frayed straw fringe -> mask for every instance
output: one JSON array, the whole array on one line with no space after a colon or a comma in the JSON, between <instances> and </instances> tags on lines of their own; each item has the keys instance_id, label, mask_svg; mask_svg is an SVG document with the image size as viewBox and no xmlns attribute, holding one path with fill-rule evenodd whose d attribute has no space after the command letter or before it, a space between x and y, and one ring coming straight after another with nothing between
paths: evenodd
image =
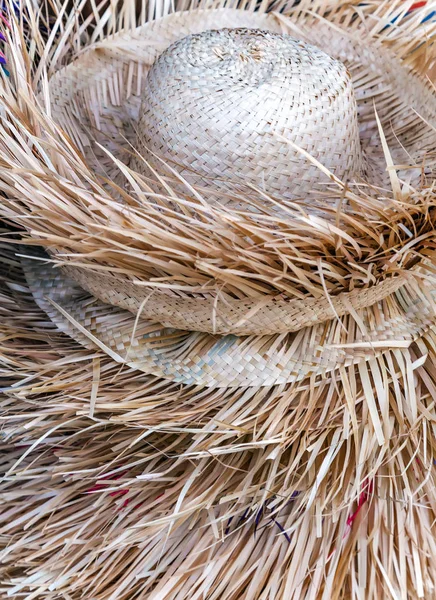
<instances>
[{"instance_id":1,"label":"frayed straw fringe","mask_svg":"<svg viewBox=\"0 0 436 600\"><path fill-rule=\"evenodd\" d=\"M436 336L432 330L410 348L391 349L355 369L343 367L323 380L308 379L300 384L257 389L210 390L176 385L121 367L98 352L83 349L55 329L33 302L13 254L3 247L3 280L0 315L1 355L3 376L2 423L2 535L3 593L18 598L29 593L38 598L188 598L324 598L417 598L432 592L435 579L434 486L436 371Z\"/></svg>"},{"instance_id":2,"label":"frayed straw fringe","mask_svg":"<svg viewBox=\"0 0 436 600\"><path fill-rule=\"evenodd\" d=\"M3 75L0 138L0 188L5 195L0 214L15 229L1 232L10 241L0 244L0 333L1 439L0 592L4 597L53 600L128 600L136 598L155 600L360 600L436 598L435 478L436 438L436 334L432 325L407 347L387 348L377 354L368 349L368 360L294 383L261 388L216 389L181 385L141 373L111 359L100 348L86 349L58 330L33 299L12 242L42 244L58 252L60 258L174 286L190 286L194 295L207 289L223 290L233 298L257 297L275 291L295 298L349 290L411 268L423 257L433 262L436 191L430 178L414 188L392 177L393 188L367 193L366 187L342 192L350 211L323 207L324 218L311 219L305 207L290 206L289 219L240 213L207 205L195 195L178 199L179 212L173 210L174 196L151 191L151 182L133 177L136 197L94 175L70 137L51 121L47 79L91 43L169 13L170 3L103 2L82 20L79 9L52 2L38 6L28 0L17 17L11 13L7 56L11 78ZM386 43L401 60L423 74L435 57L430 43L435 24L425 20L435 3L406 15L413 2L371 0L359 6L331 0L301 0L292 17L308 13L351 29L363 25L374 43ZM239 9L277 10L284 20L290 11L287 2L266 4L240 3ZM123 211L107 189L124 197L130 211ZM177 2L177 11L192 8L191 3ZM47 113L36 106L36 91ZM332 215L338 226L331 231Z\"/></svg>"}]
</instances>

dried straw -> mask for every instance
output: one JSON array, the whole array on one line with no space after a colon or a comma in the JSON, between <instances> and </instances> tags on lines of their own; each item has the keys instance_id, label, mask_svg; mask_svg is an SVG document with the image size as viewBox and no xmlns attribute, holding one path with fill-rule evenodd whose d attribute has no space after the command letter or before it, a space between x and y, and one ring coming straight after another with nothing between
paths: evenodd
<instances>
[{"instance_id":1,"label":"dried straw","mask_svg":"<svg viewBox=\"0 0 436 600\"><path fill-rule=\"evenodd\" d=\"M366 361L339 367L321 377L309 374L302 381L274 386L218 389L176 384L118 363L100 347L86 348L62 333L36 304L24 275L15 242L43 245L57 252L60 259L171 287L174 294L220 291L235 299L258 298L275 292L291 298L320 297L381 281L388 275L407 272L424 257L433 272L435 183L423 166L420 184L408 185L391 168L392 186L374 191L362 184L354 189L327 190L320 200L321 215L314 218L303 204L289 206L288 218L210 206L198 190L176 199L166 187L157 195L149 181L116 164L132 181L131 193L91 170L72 138L51 119L47 79L91 43L169 13L167 3L101 2L82 20L81 8L51 2L36 9L29 0L6 32L9 77L3 76L0 139L0 187L5 196L0 213L15 230L3 229L0 250L0 344L2 477L0 491L4 509L0 517L0 592L4 597L46 599L253 600L431 598L436 594L435 500L436 336L433 323L406 347L366 348ZM285 22L304 16L350 29L362 27L374 42L387 45L397 58L423 74L435 59L431 39L435 25L425 18L434 8L434 3L406 14L413 2L371 0L363 5L325 0L302 0L294 10L285 3L262 4L259 10L274 9ZM426 275L414 280L416 293L424 295ZM392 140L386 117L379 111L386 140ZM373 308L374 325L379 320L378 303ZM250 12L257 5L248 3L239 7ZM127 211L114 200L122 195ZM180 1L177 10L191 7Z\"/></svg>"}]
</instances>

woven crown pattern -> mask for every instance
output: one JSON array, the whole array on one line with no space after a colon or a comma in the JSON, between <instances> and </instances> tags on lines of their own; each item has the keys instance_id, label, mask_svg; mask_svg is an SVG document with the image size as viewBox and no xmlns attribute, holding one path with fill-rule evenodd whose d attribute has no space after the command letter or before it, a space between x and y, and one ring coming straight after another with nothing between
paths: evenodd
<instances>
[{"instance_id":1,"label":"woven crown pattern","mask_svg":"<svg viewBox=\"0 0 436 600\"><path fill-rule=\"evenodd\" d=\"M320 26L319 39L327 53L302 40L274 31L280 28L274 16L227 10L177 14L90 49L50 80L51 91L59 101L54 108L56 117L83 147L87 159L100 170L104 155L96 142L117 153L121 138L130 143L131 168L147 177L151 171L168 174L177 194L186 195L186 185L173 185L179 176L200 189L207 188L205 198L225 204L229 196L233 202L246 183L284 200L327 188L333 176L339 181L366 175L379 185L391 176L382 173L383 153L380 148L378 129L367 106L367 76L359 78L358 49L354 40L338 37L333 30ZM274 293L253 298L236 298L226 294L199 293L195 295L143 287L120 274L71 266L63 267L64 275L45 269L43 282L32 288L40 303L43 288L63 300L68 289L74 318L79 327L91 327L91 337L78 336L81 343L99 340L106 347L121 352L135 330L121 334L114 320L101 326L87 300L80 300L69 277L99 300L133 313L161 328L171 328L174 344L159 358L150 359L152 339L142 337L134 361L132 347L126 355L135 368L177 381L196 382L210 386L267 385L294 380L299 373L287 352L297 343L287 335L309 327L314 340L320 323L329 329L332 321L382 303L383 327L364 343L381 347L389 342L386 323L391 325L396 343L408 345L421 328L409 319L408 306L399 299L413 287L413 277L396 274L366 288L330 295L324 291L314 297L288 299ZM384 93L383 79L389 71L389 55L375 48L367 49L375 74L369 88L375 98ZM289 362L271 356L275 341L258 342L256 338L284 334L283 351ZM131 52L140 58L136 70L128 67L127 93L123 95L124 62L113 62ZM407 130L400 112L395 121L398 152L405 151L398 140L406 141ZM415 86L406 90L411 96L421 88L420 102L431 93L424 81L415 77ZM91 118L89 131L73 117L70 106ZM396 95L400 93L400 82L413 76L404 69L391 84ZM319 373L340 362L335 349ZM55 318L71 334L75 332L64 313ZM180 357L180 339L192 355ZM225 335L217 352L214 335ZM391 316L399 310L400 322L396 328ZM223 27L217 30L214 15L220 15ZM416 136L423 126L421 121L411 129ZM81 68L86 68L89 78L80 80ZM362 343L348 338L340 344ZM84 113L77 103L81 97L84 101ZM306 367L312 372L314 366L309 359ZM238 28L227 28L232 19ZM423 140L434 136L426 130ZM192 337L189 332L209 333ZM91 144L87 133L96 136ZM164 214L159 206L156 218ZM29 277L33 267L27 265Z\"/></svg>"},{"instance_id":2,"label":"woven crown pattern","mask_svg":"<svg viewBox=\"0 0 436 600\"><path fill-rule=\"evenodd\" d=\"M284 136L318 160L338 178L345 181L363 170L357 119L357 110L351 78L344 65L313 46L288 35L253 29L240 28L205 32L188 36L174 43L158 57L148 74L143 94L139 120L137 150L155 168L163 163L154 159L153 154L174 166L192 185L228 190L247 183L282 198L305 196L329 181L314 164L306 164L296 146L287 145L278 135ZM137 165L139 171L148 172L146 164L139 158Z\"/></svg>"}]
</instances>

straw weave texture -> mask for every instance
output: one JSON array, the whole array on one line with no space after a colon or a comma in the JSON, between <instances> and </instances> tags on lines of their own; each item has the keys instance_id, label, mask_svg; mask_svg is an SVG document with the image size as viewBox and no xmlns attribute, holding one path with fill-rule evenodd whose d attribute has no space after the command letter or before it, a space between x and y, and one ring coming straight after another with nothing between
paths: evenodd
<instances>
[{"instance_id":1,"label":"straw weave texture","mask_svg":"<svg viewBox=\"0 0 436 600\"><path fill-rule=\"evenodd\" d=\"M220 189L235 190L248 182L253 186L283 199L304 196L330 181L314 164L301 169L301 155L295 147L284 144L277 134L289 136L293 143L313 156L338 178L345 181L363 173L356 104L351 78L344 65L313 46L284 35L254 29L223 29L186 37L172 45L158 57L148 74L143 92L136 148L142 157L156 169L163 163L153 160L153 154L175 166L178 172L193 185L213 188L215 195ZM140 158L136 162L139 172L149 170Z\"/></svg>"},{"instance_id":2,"label":"straw weave texture","mask_svg":"<svg viewBox=\"0 0 436 600\"><path fill-rule=\"evenodd\" d=\"M83 151L92 168L112 177L119 177L119 169L97 145L98 142L121 160L130 161L136 145L142 98L146 90L147 73L154 62L172 44L191 34L197 34L211 29L250 28L276 33L297 34L301 41L316 44L325 55L343 63L350 73L357 105L360 140L364 155L364 163L369 181L382 185L389 183L377 125L374 115L374 101L377 101L377 110L382 123L387 115L392 126L384 132L395 162L400 165L408 164L412 158L418 167L400 173L407 180L418 180L421 176L420 162L427 152L434 148L436 133L425 124L435 119L434 91L425 79L416 77L408 67L400 63L386 45L366 44L355 35L347 34L345 29L338 30L314 17L306 16L298 26L274 13L257 13L227 8L174 13L163 19L147 23L132 32L127 31L89 47L70 64L53 75L49 82L53 115ZM307 169L314 174L310 162L301 159L301 172ZM336 122L334 131L328 138L339 136L343 124ZM433 172L434 162L426 158L425 169L427 173ZM421 119L410 113L410 106L414 106ZM300 115L298 121L303 128L303 122ZM288 150L282 144L282 152Z\"/></svg>"},{"instance_id":3,"label":"straw weave texture","mask_svg":"<svg viewBox=\"0 0 436 600\"><path fill-rule=\"evenodd\" d=\"M90 47L73 62L50 79L50 89L53 99L52 114L83 151L87 161L96 171L124 185L125 179L116 160L131 162L135 169L146 172L144 161L135 156L137 144L145 141L155 150L162 150L165 137L172 149L168 167L175 168L173 161L176 154L183 163L183 144L189 139L195 146L190 153L189 177L207 191L207 179L192 174L191 167L203 159L212 161L203 171L215 179L214 188L222 190L218 202L226 204L228 197L224 188L228 185L215 175L212 156L216 145L212 140L199 141L195 130L204 112L200 107L194 120L178 103L172 119L171 104L175 99L165 87L165 78L176 74L177 62L171 62L168 72L163 73L160 58L147 78L150 65L173 43L186 45L176 40L211 28L249 27L267 31L268 44L278 44L290 54L304 52L291 37L284 37L278 32L296 33L289 23L275 15L227 9L174 14L164 19L148 23L133 32L125 32ZM354 164L343 164L341 175L347 175L351 167L375 186L390 185L390 174L385 168L385 159L374 114L374 101L381 121L389 117L385 127L386 139L394 161L401 165L413 161L417 167L398 172L407 181L415 182L432 172L434 159L427 151L435 147L436 132L426 124L436 119L434 91L428 83L396 60L386 46L362 44L355 36L349 36L316 19L309 18L298 26L299 37L305 41L315 41L327 54L317 50L315 54L340 71L340 79L332 83L329 74L323 76L327 85L344 85L341 109L326 111L330 126L317 130L321 137L305 148L323 163L341 139ZM166 326L227 334L265 334L294 330L348 311L340 297L324 295L288 302L267 296L241 301L221 293L221 286L217 285L213 300L205 302L201 294L196 297L181 291L174 296L156 291L141 309L144 318L161 319ZM69 274L103 301L134 309L144 301L145 293L120 274L116 280L96 274L94 270L70 270ZM326 179L323 173L302 156L299 164L289 164L290 159L296 161L297 150L270 134L274 144L267 156L286 157L277 169L286 172L285 180L306 191L305 176L309 177L311 187ZM300 128L302 137L314 135L310 125L318 120L317 111L304 111L304 101L284 112L272 103L272 111L279 120L291 119L290 131ZM370 305L397 289L403 280L399 278L378 282L345 298L355 307ZM260 162L261 180L265 177L261 154L255 160L246 159L246 171L228 158L229 172L241 181L257 179L255 162ZM215 110L222 113L219 129L232 123L228 110L217 103ZM244 61L238 59L237 66L247 74L252 67L258 72L258 60ZM142 145L142 152L162 173L167 167ZM303 79L315 86L322 85L306 68ZM357 117L360 141L356 139L353 92L357 100ZM187 71L177 79L180 93L190 75ZM346 64L351 76L353 91L349 85L348 76L338 62ZM212 51L212 59L221 67L224 61ZM209 123L218 123L220 114L208 116ZM142 119L151 119L146 128L139 118L147 106ZM244 110L234 98L233 111ZM320 95L318 110L329 97ZM246 40L233 42L235 46L254 43ZM313 51L304 43L309 61ZM296 97L291 85L285 94ZM145 139L144 128L155 133ZM228 37L230 33L222 31L213 35ZM209 150L199 154L200 144ZM287 169L299 174L291 178ZM409 110L413 105L420 118ZM188 163L181 170L186 176ZM202 66L198 76L204 80Z\"/></svg>"},{"instance_id":4,"label":"straw weave texture","mask_svg":"<svg viewBox=\"0 0 436 600\"><path fill-rule=\"evenodd\" d=\"M425 76L436 59L434 2L412 9L413 0L335 0L211 1L100 0L85 14L82 3L59 0L4 0L10 11L0 25L7 65L0 77L1 112L0 135L0 235L0 503L0 597L23 600L432 600L436 589L436 89ZM301 41L303 52L309 43L346 67L356 103L361 164L343 184L309 152L291 166L302 177L318 168L320 184L296 199L266 193L247 162L246 187L230 171L213 186L203 172L198 186L190 184L191 162L178 166L170 155L162 162L148 150L149 172L137 152L141 108L153 63L175 43L192 34L233 27L255 29ZM277 156L294 150L291 128L275 141ZM168 119L170 91L160 101ZM202 115L186 124L193 135ZM235 63L248 75L252 62ZM150 142L160 144L158 130ZM171 73L184 66L174 62Z\"/></svg>"},{"instance_id":5,"label":"straw weave texture","mask_svg":"<svg viewBox=\"0 0 436 600\"><path fill-rule=\"evenodd\" d=\"M135 314L140 311L142 316L168 327L219 334L250 335L264 335L297 331L305 327L337 317L362 308L369 307L389 296L406 283L407 277L403 275L387 279L374 286L327 297L287 300L263 298L257 302L252 300L237 300L216 295L210 298L191 298L144 288L122 277L108 273L91 271L72 266L63 266L63 271L95 297L111 305L118 306Z\"/></svg>"},{"instance_id":6,"label":"straw weave texture","mask_svg":"<svg viewBox=\"0 0 436 600\"><path fill-rule=\"evenodd\" d=\"M406 348L434 324L436 293L436 277L430 272L424 272L429 279L427 292L417 290L413 281L394 292L389 302L380 302L371 309L361 305L359 310L351 309L352 316L342 322L335 319L309 327L300 328L296 334L246 337L230 335L219 337L194 331L190 332L159 327L142 319L137 322L129 312L96 302L94 296L83 296L83 289L59 270L31 258L22 258L26 279L37 303L63 331L88 348L94 349L103 346L111 352L116 360L139 370L180 383L213 387L250 387L268 386L300 381L309 376L325 375L333 370L361 362L378 355L386 348ZM141 316L141 307L131 308L133 312Z\"/></svg>"}]
</instances>

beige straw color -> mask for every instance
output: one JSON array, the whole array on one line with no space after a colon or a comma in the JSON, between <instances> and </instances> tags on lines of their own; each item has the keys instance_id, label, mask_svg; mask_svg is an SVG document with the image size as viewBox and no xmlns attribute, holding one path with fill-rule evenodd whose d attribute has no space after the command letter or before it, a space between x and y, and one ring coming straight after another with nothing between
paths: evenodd
<instances>
[{"instance_id":1,"label":"beige straw color","mask_svg":"<svg viewBox=\"0 0 436 600\"><path fill-rule=\"evenodd\" d=\"M219 337L194 330L187 331L164 328L165 319L156 318L163 326L156 326L142 318L134 318L130 313L96 301L94 296L83 296L83 289L36 253L37 260L33 259L31 249L26 248L27 258L21 258L28 285L37 303L60 329L88 348L100 347L119 363L125 363L135 369L183 384L213 387L251 387L270 386L304 380L308 376L325 376L330 372L377 356L388 348L405 348L434 325L436 303L436 278L433 272L425 270L418 275L426 280L426 287L418 291L414 280L391 292L389 301L381 302L372 310L362 304L356 309L344 300L342 314L350 313L343 321L333 318L319 323L310 327L294 327L296 333L242 337L227 335ZM126 307L140 317L144 305L153 299L145 297L141 305L133 307L120 292L111 304ZM120 289L120 281L111 281L115 289Z\"/></svg>"},{"instance_id":2,"label":"beige straw color","mask_svg":"<svg viewBox=\"0 0 436 600\"><path fill-rule=\"evenodd\" d=\"M405 181L421 177L421 163L427 152L433 150L436 133L429 126L436 114L434 90L426 79L418 76L405 64L398 61L388 44L382 45L375 41L368 44L357 35L305 13L294 22L275 13L255 12L226 8L222 9L176 12L163 19L149 22L133 31L122 32L87 48L70 64L56 73L49 82L52 114L83 151L95 169L113 175L119 173L119 167L108 159L107 150L127 161L128 154L120 155L120 149L132 153L138 143L137 136L143 94L152 116L152 105L147 99L147 73L158 57L172 44L191 34L226 28L250 28L278 34L296 35L306 48L316 43L315 55L341 71L340 80L344 86L347 78L338 61L346 66L350 74L356 98L361 144L367 164L367 176L372 183L382 185L389 181L385 168L385 158L374 113L374 101L381 123L388 114L390 127L386 127L385 135L395 164L406 165L412 161L417 167L400 172ZM298 101L300 108L279 111L273 105L273 114L291 118L291 128L275 129L273 123L271 134L279 135L286 129L290 141L304 142L304 136L293 136L293 126L306 129L305 136L315 135L305 150L321 157L329 156L321 147L334 139L339 144L347 123L351 139L343 141L353 152L354 163L349 163L357 172L362 169L354 130L354 119L352 115L353 102L350 88L338 97L344 101L337 113L323 110L322 123L318 123L319 139L311 128L321 117L313 112L302 113L304 104L312 96L308 89ZM302 156L299 165L299 178L305 177L306 170L316 178L311 162ZM323 92L317 101L320 109L328 99L329 79L327 73L324 87L318 82ZM162 96L161 114L171 113L169 91ZM295 162L298 154L281 141L281 153L291 153ZM434 162L426 158L425 165L426 173L431 173ZM285 36L291 53L296 42ZM174 117L178 118L180 106L173 105ZM214 54L214 60L223 68L223 62ZM247 71L253 63L240 63ZM310 75L306 70L298 85ZM103 144L107 152L102 152L97 143ZM420 118L410 111L410 106L414 107ZM329 126L330 117L334 121L332 130ZM183 76L189 78L189 69ZM153 147L157 140L150 139ZM348 172L343 166L341 174ZM160 69L159 59L155 68Z\"/></svg>"},{"instance_id":3,"label":"beige straw color","mask_svg":"<svg viewBox=\"0 0 436 600\"><path fill-rule=\"evenodd\" d=\"M436 89L425 76L436 61L435 1L411 10L415 0L172 0L101 0L89 3L66 0L5 0L10 27L0 18L7 72L0 70L0 471L0 598L23 600L432 600L436 590ZM311 153L301 154L300 174L316 166L324 183L295 200L231 182L193 186L174 164L150 154L149 173L136 152L141 105L151 65L173 44L189 35L230 28L261 30L314 45L348 70L356 99L362 170L342 183ZM275 140L284 153L295 150L289 130Z\"/></svg>"},{"instance_id":4,"label":"beige straw color","mask_svg":"<svg viewBox=\"0 0 436 600\"><path fill-rule=\"evenodd\" d=\"M426 80L398 61L387 45L369 44L320 20L306 17L295 24L280 15L226 9L181 12L146 24L132 32L124 32L89 47L76 60L53 76L49 83L53 116L83 151L89 166L125 186L125 161L134 156L131 167L144 173L151 169L167 175L181 162L181 175L211 195L205 176L211 176L210 185L221 192L219 203L233 202L237 195L226 194L224 188L243 180L261 188L260 180L267 182L265 160L271 164L271 191L283 198L299 189L302 194L333 177L334 170L339 182L328 186L340 189L340 177L346 178L354 171L372 186L391 185L392 171L385 170L385 150L380 143L380 128L374 114L374 101L393 164L416 164L398 173L413 185L432 172L435 157L428 152L436 146L436 131L427 125L436 118L436 93ZM99 299L133 311L142 305L141 316L175 328L242 335L286 332L347 313L349 309L372 305L396 290L405 280L401 277L373 279L362 289L341 295L321 293L283 300L280 294L263 293L254 298L234 298L232 289L226 294L226 280L218 282L213 292L191 294L182 288L174 294L156 284L152 296L124 275L79 268L69 269L68 274ZM271 112L271 131L253 130L253 135L268 136L269 146L251 139L239 158L232 156L242 138L235 133L235 122L251 122L255 110L241 101L250 87L237 87L231 105L209 100L222 89L233 89L229 74L236 68L242 77L266 77L268 84L260 86L266 99L282 66L269 70L268 53L294 59L284 67L289 80L271 106L260 99L256 108L261 130ZM236 53L258 46L261 37L265 59L220 58L224 45ZM274 210L275 203L284 208L279 199L257 198L254 211ZM170 184L179 193L188 189L173 172ZM211 131L230 131L222 149ZM191 43L195 49L192 60L197 63L187 66L183 53L190 53ZM345 195L346 204L359 197L352 187ZM356 96L360 143L357 138L353 89ZM307 204L312 212L319 201L314 196ZM224 31L198 35L203 31L223 27ZM290 99L285 110L279 108L283 98ZM193 82L197 76L202 82L198 92ZM298 34L302 42L280 32ZM213 76L209 82L204 76L209 67ZM244 158L256 146L258 155ZM313 48L305 42L314 41L322 50ZM226 29L231 25L241 28L236 33ZM201 102L211 105L207 114ZM297 147L311 155L303 157ZM198 95L200 104L190 104ZM352 88L344 65L351 74ZM198 136L208 128L205 139ZM194 146L205 148L200 154ZM190 169L203 173L197 177ZM246 27L257 29L249 34ZM323 229L331 226L320 222Z\"/></svg>"},{"instance_id":5,"label":"beige straw color","mask_svg":"<svg viewBox=\"0 0 436 600\"><path fill-rule=\"evenodd\" d=\"M124 119L119 121L117 104L121 110L132 110L129 120L136 133L133 148L137 154L131 166L141 173L173 167L189 184L212 189L210 200L223 201L219 191L236 190L243 181L283 199L310 193L334 175L338 181L366 174L361 150L353 82L344 64L305 42L265 29L268 22L277 27L271 16L234 13L235 18L263 24L263 29L216 29L219 21L209 11L178 15L150 25L145 46L137 47L143 31L106 41L103 53L101 46L89 51L50 80L50 93L59 99L53 107L57 118L77 140L89 144L86 128L73 115L84 114L77 99L84 93L85 107L93 113L95 127L108 136L112 127L114 137L127 130ZM144 371L181 382L212 386L261 386L292 381L311 373L320 373L353 359L331 348L319 355L318 347L327 330L336 328L336 319L376 305L382 317L380 337L363 315L363 331L371 331L364 343L412 340L421 329L419 321L410 320L406 306L404 321L393 322L390 316L391 306L381 303L402 288L408 280L404 275L387 278L369 287L335 295L325 292L315 298L287 299L265 295L255 299L236 299L219 293L193 295L145 289L122 276L69 266L65 272L96 298L174 330L170 335L176 338L166 356L153 353L153 342L145 338L133 350L130 331L121 335L116 319L101 326L87 302L77 304L71 283L38 268L26 265L30 287L39 299L46 288L62 298L71 287L72 299L64 308L76 324L76 332L69 321L67 329L74 338L79 327L91 328L88 343L93 336L125 358L128 345L128 363ZM214 30L182 37L159 55L141 86L141 71L130 71L127 85L116 78L121 72L116 60L120 54L123 60L136 51L139 55L138 69L155 57L149 35L155 35L159 45L185 33L184 23L192 31L204 29L213 23ZM302 331L301 336L311 336L310 327L319 323L312 351L297 338L280 343L281 351L276 353L276 343L263 337ZM218 342L201 333L185 337L184 331L235 336L259 336L260 341L229 336ZM406 71L398 75L394 88L397 92L410 75ZM429 93L428 85L416 80L425 99ZM363 111L360 107L361 131L368 134ZM301 158L301 149L316 161L316 165ZM433 94L427 114L435 110L436 102ZM376 150L363 137L365 151ZM341 51L354 47L346 40ZM229 18L228 10L223 12L224 22ZM316 354L315 364L310 357L310 351ZM395 127L404 126L399 117ZM347 338L347 343L362 342ZM51 305L49 315L56 316ZM382 160L383 149L376 160Z\"/></svg>"},{"instance_id":6,"label":"beige straw color","mask_svg":"<svg viewBox=\"0 0 436 600\"><path fill-rule=\"evenodd\" d=\"M317 166L309 164L302 168L302 157L296 145L316 159L340 180L347 181L363 173L356 104L352 82L345 65L313 46L295 39L288 35L253 29L225 29L188 36L176 42L160 55L148 73L142 95L136 150L156 170L163 162L154 160L154 154L176 169L193 186L212 187L220 202L219 190L243 189L247 183L282 199L303 197L329 182L329 178L321 173ZM150 170L142 160L137 159L137 171L146 173ZM295 145L287 145L279 135L288 137Z\"/></svg>"},{"instance_id":7,"label":"beige straw color","mask_svg":"<svg viewBox=\"0 0 436 600\"><path fill-rule=\"evenodd\" d=\"M239 300L221 295L192 298L171 294L141 286L139 282L134 283L122 277L103 272L93 272L73 266L61 266L62 271L95 297L107 303L127 310L135 314L139 311L144 316L167 327L220 334L248 335L284 333L293 332L312 325L342 316L351 312L372 306L394 293L407 282L407 277L413 277L413 270L408 276L402 275L391 277L374 286L334 295L315 298L285 300L278 298L264 297L256 301L245 299Z\"/></svg>"}]
</instances>

